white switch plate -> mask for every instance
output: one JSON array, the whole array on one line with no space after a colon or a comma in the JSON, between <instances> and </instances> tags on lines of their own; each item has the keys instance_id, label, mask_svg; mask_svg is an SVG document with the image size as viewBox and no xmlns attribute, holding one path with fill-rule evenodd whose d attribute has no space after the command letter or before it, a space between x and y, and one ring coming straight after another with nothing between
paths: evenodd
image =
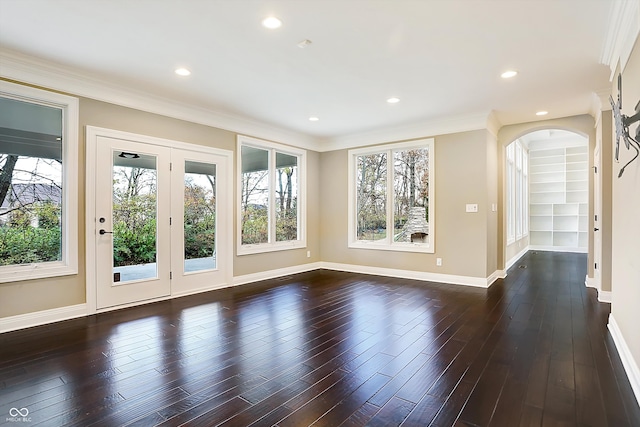
<instances>
[{"instance_id":1,"label":"white switch plate","mask_svg":"<svg viewBox=\"0 0 640 427\"><path fill-rule=\"evenodd\" d=\"M436 261L436 265L438 266L442 266L442 258L437 258Z\"/></svg>"},{"instance_id":2,"label":"white switch plate","mask_svg":"<svg viewBox=\"0 0 640 427\"><path fill-rule=\"evenodd\" d=\"M494 203L492 203L492 212L496 212L497 210L497 205Z\"/></svg>"},{"instance_id":3,"label":"white switch plate","mask_svg":"<svg viewBox=\"0 0 640 427\"><path fill-rule=\"evenodd\" d=\"M466 212L478 212L478 204L466 204Z\"/></svg>"}]
</instances>

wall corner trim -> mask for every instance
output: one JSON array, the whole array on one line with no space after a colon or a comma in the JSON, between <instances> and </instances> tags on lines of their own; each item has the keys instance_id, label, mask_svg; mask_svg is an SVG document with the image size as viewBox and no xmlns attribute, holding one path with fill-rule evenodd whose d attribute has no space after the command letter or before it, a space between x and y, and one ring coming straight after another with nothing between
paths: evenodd
<instances>
[{"instance_id":1,"label":"wall corner trim","mask_svg":"<svg viewBox=\"0 0 640 427\"><path fill-rule=\"evenodd\" d=\"M630 350L614 317L613 313L609 314L608 328L620 357L624 368L638 403L640 405L640 369L637 362L634 359Z\"/></svg>"},{"instance_id":2,"label":"wall corner trim","mask_svg":"<svg viewBox=\"0 0 640 427\"><path fill-rule=\"evenodd\" d=\"M33 327L55 322L87 316L87 304L79 304L29 313L1 318L0 319L0 333Z\"/></svg>"}]
</instances>

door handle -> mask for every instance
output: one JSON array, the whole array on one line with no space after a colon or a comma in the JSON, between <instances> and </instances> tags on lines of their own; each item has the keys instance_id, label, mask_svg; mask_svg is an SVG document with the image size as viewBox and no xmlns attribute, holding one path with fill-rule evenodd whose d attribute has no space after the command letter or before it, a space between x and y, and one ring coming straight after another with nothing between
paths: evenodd
<instances>
[{"instance_id":1,"label":"door handle","mask_svg":"<svg viewBox=\"0 0 640 427\"><path fill-rule=\"evenodd\" d=\"M107 231L103 229L100 229L99 232L100 235L109 234L113 234L113 232L111 231Z\"/></svg>"},{"instance_id":2,"label":"door handle","mask_svg":"<svg viewBox=\"0 0 640 427\"><path fill-rule=\"evenodd\" d=\"M597 231L599 231L599 228L594 228L594 232Z\"/></svg>"}]
</instances>

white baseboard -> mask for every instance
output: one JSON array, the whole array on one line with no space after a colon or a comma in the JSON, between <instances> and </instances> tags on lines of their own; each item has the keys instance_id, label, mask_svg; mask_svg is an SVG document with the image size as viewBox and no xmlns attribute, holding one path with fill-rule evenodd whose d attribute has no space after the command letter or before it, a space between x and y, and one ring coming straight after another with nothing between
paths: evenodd
<instances>
[{"instance_id":1,"label":"white baseboard","mask_svg":"<svg viewBox=\"0 0 640 427\"><path fill-rule=\"evenodd\" d=\"M595 278L590 277L586 276L585 281L585 286L589 288L594 288L597 292L597 298L599 302L606 303L611 303L612 299L612 291L603 291L601 288L601 283Z\"/></svg>"},{"instance_id":2,"label":"white baseboard","mask_svg":"<svg viewBox=\"0 0 640 427\"><path fill-rule=\"evenodd\" d=\"M499 277L500 271L495 272L488 278L444 274L418 271L393 269L387 268L327 262L321 262L321 268L332 270L344 271L363 274L368 274L389 277L394 277L442 283L470 286L476 287L487 288Z\"/></svg>"},{"instance_id":3,"label":"white baseboard","mask_svg":"<svg viewBox=\"0 0 640 427\"><path fill-rule=\"evenodd\" d=\"M604 303L611 303L612 301L612 292L610 291L603 291L600 289L598 289L598 301Z\"/></svg>"},{"instance_id":4,"label":"white baseboard","mask_svg":"<svg viewBox=\"0 0 640 427\"><path fill-rule=\"evenodd\" d=\"M550 252L560 252L583 253L588 253L588 249L584 248L574 247L566 247L548 246L534 245L530 245L529 250L545 251Z\"/></svg>"},{"instance_id":5,"label":"white baseboard","mask_svg":"<svg viewBox=\"0 0 640 427\"><path fill-rule=\"evenodd\" d=\"M8 317L0 318L0 333L12 331L70 319L86 316L88 314L86 304L75 305L63 307L18 315Z\"/></svg>"},{"instance_id":6,"label":"white baseboard","mask_svg":"<svg viewBox=\"0 0 640 427\"><path fill-rule=\"evenodd\" d=\"M496 280L506 278L507 274L506 275L506 270L495 270L487 279L487 287L491 286Z\"/></svg>"},{"instance_id":7,"label":"white baseboard","mask_svg":"<svg viewBox=\"0 0 640 427\"><path fill-rule=\"evenodd\" d=\"M586 277L585 275L585 286L589 288L599 289L599 284L598 284L596 279L587 275Z\"/></svg>"},{"instance_id":8,"label":"white baseboard","mask_svg":"<svg viewBox=\"0 0 640 427\"><path fill-rule=\"evenodd\" d=\"M612 313L609 316L608 327L623 364L625 371L630 382L638 404L640 404L640 369L637 362L635 361L627 344Z\"/></svg>"},{"instance_id":9,"label":"white baseboard","mask_svg":"<svg viewBox=\"0 0 640 427\"><path fill-rule=\"evenodd\" d=\"M233 277L233 286L241 285L254 282L271 279L288 275L310 271L323 268L321 262L311 263L277 269Z\"/></svg>"},{"instance_id":10,"label":"white baseboard","mask_svg":"<svg viewBox=\"0 0 640 427\"><path fill-rule=\"evenodd\" d=\"M358 273L411 279L484 288L488 288L498 279L506 277L505 270L497 270L486 278L394 269L335 263L321 262L305 264L233 277L233 282L212 288L204 288L173 295L145 301L97 310L100 313L174 298L218 289L246 284L319 269L337 270ZM89 314L87 304L76 305L3 318L0 318L0 333L86 316Z\"/></svg>"},{"instance_id":11,"label":"white baseboard","mask_svg":"<svg viewBox=\"0 0 640 427\"><path fill-rule=\"evenodd\" d=\"M505 271L507 271L521 258L529 251L529 246L527 246L509 260L507 262L505 266Z\"/></svg>"}]
</instances>

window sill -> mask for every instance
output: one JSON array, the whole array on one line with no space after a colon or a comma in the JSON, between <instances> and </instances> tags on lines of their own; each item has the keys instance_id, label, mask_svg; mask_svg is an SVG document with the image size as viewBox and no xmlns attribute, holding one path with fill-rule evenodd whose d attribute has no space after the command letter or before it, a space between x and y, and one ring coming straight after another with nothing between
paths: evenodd
<instances>
[{"instance_id":1,"label":"window sill","mask_svg":"<svg viewBox=\"0 0 640 427\"><path fill-rule=\"evenodd\" d=\"M306 241L295 241L293 242L284 242L259 244L249 245L240 245L237 251L237 256L249 255L254 254L283 251L306 248Z\"/></svg>"},{"instance_id":2,"label":"window sill","mask_svg":"<svg viewBox=\"0 0 640 427\"><path fill-rule=\"evenodd\" d=\"M26 264L18 266L8 266L0 267L0 283L8 283L27 280L38 279L43 279L62 276L73 275L78 273L77 269L64 264L61 262L50 262L52 263Z\"/></svg>"},{"instance_id":3,"label":"window sill","mask_svg":"<svg viewBox=\"0 0 640 427\"><path fill-rule=\"evenodd\" d=\"M435 253L435 247L430 244L406 243L399 243L391 245L384 243L365 242L359 241L349 242L348 247L354 249L381 250L380 251L406 252L425 253Z\"/></svg>"}]
</instances>

